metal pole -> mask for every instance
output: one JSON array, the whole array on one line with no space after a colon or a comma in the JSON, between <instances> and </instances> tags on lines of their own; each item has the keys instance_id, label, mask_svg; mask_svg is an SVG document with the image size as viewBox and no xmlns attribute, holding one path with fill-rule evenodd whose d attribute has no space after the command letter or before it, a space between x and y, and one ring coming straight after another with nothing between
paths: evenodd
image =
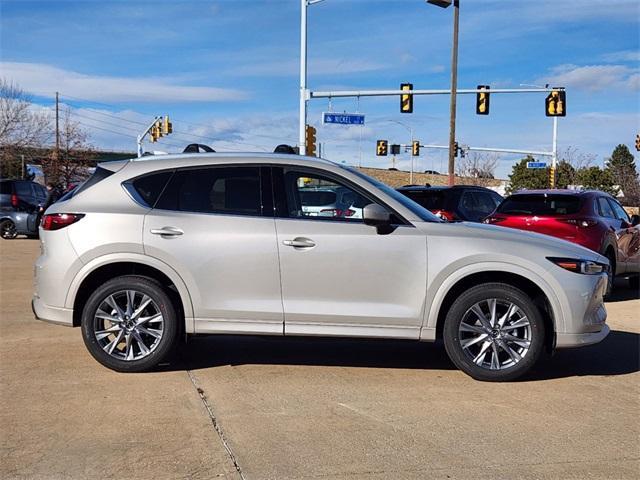
<instances>
[{"instance_id":1,"label":"metal pole","mask_svg":"<svg viewBox=\"0 0 640 480\"><path fill-rule=\"evenodd\" d=\"M140 158L141 158L143 154L142 141L143 137L140 135L138 135L137 138L137 157Z\"/></svg>"},{"instance_id":2,"label":"metal pole","mask_svg":"<svg viewBox=\"0 0 640 480\"><path fill-rule=\"evenodd\" d=\"M411 156L410 177L410 184L413 184L414 162L414 159L413 152L411 149ZM413 134L413 130L410 126L410 135L411 139L410 143L411 147L409 148L413 149L413 144L414 138Z\"/></svg>"},{"instance_id":3,"label":"metal pole","mask_svg":"<svg viewBox=\"0 0 640 480\"><path fill-rule=\"evenodd\" d=\"M454 0L454 13L453 36L451 71L451 87L450 110L450 124L449 147L448 172L449 177L448 182L449 186L453 186L455 182L455 136L456 114L457 80L458 46L459 14L459 0Z\"/></svg>"},{"instance_id":4,"label":"metal pole","mask_svg":"<svg viewBox=\"0 0 640 480\"><path fill-rule=\"evenodd\" d=\"M554 115L553 120L553 128L552 151L552 166L554 170L555 171L557 164L557 137L558 121L558 117Z\"/></svg>"},{"instance_id":5,"label":"metal pole","mask_svg":"<svg viewBox=\"0 0 640 480\"><path fill-rule=\"evenodd\" d=\"M26 174L25 165L24 156L22 153L21 157L22 175L22 179L26 179Z\"/></svg>"},{"instance_id":6,"label":"metal pole","mask_svg":"<svg viewBox=\"0 0 640 480\"><path fill-rule=\"evenodd\" d=\"M307 64L307 6L308 8L307 0L301 0L300 37L300 84L299 127L299 151L300 155L306 155L306 147L305 130L307 115Z\"/></svg>"}]
</instances>

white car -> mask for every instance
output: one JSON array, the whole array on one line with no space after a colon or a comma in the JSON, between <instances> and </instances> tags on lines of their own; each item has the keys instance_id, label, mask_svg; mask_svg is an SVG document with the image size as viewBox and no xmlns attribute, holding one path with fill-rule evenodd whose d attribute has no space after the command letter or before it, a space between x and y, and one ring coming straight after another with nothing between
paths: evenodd
<instances>
[{"instance_id":1,"label":"white car","mask_svg":"<svg viewBox=\"0 0 640 480\"><path fill-rule=\"evenodd\" d=\"M99 362L117 371L147 371L166 358L177 341L194 334L244 334L374 337L432 342L442 338L450 358L462 370L479 380L510 380L528 372L545 349L585 346L603 340L608 332L603 297L607 284L608 260L593 251L551 237L494 226L468 223L444 223L407 197L359 172L325 160L292 155L207 153L150 157L101 164L87 182L46 210L40 230L42 253L36 262L33 307L37 318L70 326L81 326L86 347ZM313 184L338 186L363 200L361 216L309 216L301 203L301 191Z\"/></svg>"}]
</instances>

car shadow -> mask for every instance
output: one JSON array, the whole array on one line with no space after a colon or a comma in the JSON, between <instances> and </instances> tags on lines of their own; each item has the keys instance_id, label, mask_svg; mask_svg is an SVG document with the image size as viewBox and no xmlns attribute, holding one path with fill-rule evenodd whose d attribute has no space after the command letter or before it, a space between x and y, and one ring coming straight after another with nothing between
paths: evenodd
<instances>
[{"instance_id":1,"label":"car shadow","mask_svg":"<svg viewBox=\"0 0 640 480\"><path fill-rule=\"evenodd\" d=\"M286 337L265 337L220 335L195 337L179 349L170 362L159 367L158 371L195 370L228 365L296 365L402 369L454 370L455 366L449 360L441 342L427 343L412 341L330 338ZM532 371L520 380L524 381L536 381L587 375L606 376L629 374L640 370L640 334L613 330L606 339L599 344L587 347L556 351L552 356L544 355Z\"/></svg>"},{"instance_id":2,"label":"car shadow","mask_svg":"<svg viewBox=\"0 0 640 480\"><path fill-rule=\"evenodd\" d=\"M612 302L628 301L629 300L640 299L640 290L637 290L630 287L627 279L618 277L614 282L614 288L612 293L609 298L605 299L607 303Z\"/></svg>"}]
</instances>

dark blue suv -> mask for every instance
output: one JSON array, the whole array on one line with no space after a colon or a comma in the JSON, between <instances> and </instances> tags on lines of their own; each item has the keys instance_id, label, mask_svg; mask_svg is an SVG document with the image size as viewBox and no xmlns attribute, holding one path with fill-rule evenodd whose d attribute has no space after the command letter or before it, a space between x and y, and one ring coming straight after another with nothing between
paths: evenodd
<instances>
[{"instance_id":1,"label":"dark blue suv","mask_svg":"<svg viewBox=\"0 0 640 480\"><path fill-rule=\"evenodd\" d=\"M32 181L22 180L18 180L0 179L0 236L4 239L12 239L19 235L36 236L38 233L38 215L40 207L45 204L47 196L47 190L41 185Z\"/></svg>"}]
</instances>

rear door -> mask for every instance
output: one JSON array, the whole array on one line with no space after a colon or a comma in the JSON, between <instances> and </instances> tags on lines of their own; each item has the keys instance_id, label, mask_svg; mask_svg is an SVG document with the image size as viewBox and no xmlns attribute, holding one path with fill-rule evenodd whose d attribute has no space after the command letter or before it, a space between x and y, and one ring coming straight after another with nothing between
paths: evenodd
<instances>
[{"instance_id":1,"label":"rear door","mask_svg":"<svg viewBox=\"0 0 640 480\"><path fill-rule=\"evenodd\" d=\"M196 333L233 332L283 334L283 315L278 257L269 172L258 165L230 165L179 169L175 171L153 208L145 217L143 236L145 253L163 261L177 271L187 285L193 304Z\"/></svg>"},{"instance_id":2,"label":"rear door","mask_svg":"<svg viewBox=\"0 0 640 480\"><path fill-rule=\"evenodd\" d=\"M418 338L421 324L426 291L426 237L410 224L399 226L390 234L378 234L375 228L364 224L356 215L312 216L305 213L300 200L300 190L312 185L349 190L355 208L362 209L366 204L376 202L367 193L338 176L318 170L294 167L283 169L274 167L274 185L277 213L276 225L280 262L286 334L361 336L376 336Z\"/></svg>"},{"instance_id":3,"label":"rear door","mask_svg":"<svg viewBox=\"0 0 640 480\"><path fill-rule=\"evenodd\" d=\"M619 257L625 265L625 272L632 273L640 272L640 226L631 226L631 221L628 215L624 209L618 202L611 198L607 199L617 219L620 223L616 231L618 246Z\"/></svg>"}]
</instances>

